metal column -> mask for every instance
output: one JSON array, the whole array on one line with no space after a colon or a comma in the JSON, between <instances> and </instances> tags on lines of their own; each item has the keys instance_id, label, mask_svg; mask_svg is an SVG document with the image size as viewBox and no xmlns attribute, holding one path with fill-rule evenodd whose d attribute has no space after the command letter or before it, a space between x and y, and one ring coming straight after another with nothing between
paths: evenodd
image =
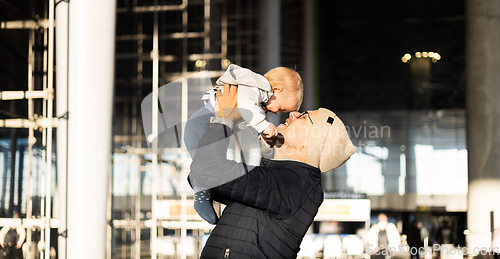
<instances>
[{"instance_id":1,"label":"metal column","mask_svg":"<svg viewBox=\"0 0 500 259\"><path fill-rule=\"evenodd\" d=\"M495 211L495 216L500 214L500 203L494 200L500 196L500 148L497 144L500 140L500 103L498 99L500 95L500 76L498 72L500 68L500 2L493 0L466 0L466 18L465 22L466 30L466 86L468 170L468 204L467 221L469 232L467 236L467 245L470 253L479 252L482 247L489 248L491 243L490 216L490 211ZM495 227L500 227L500 218L496 216ZM474 251L470 251L475 248L480 248Z\"/></svg>"},{"instance_id":2,"label":"metal column","mask_svg":"<svg viewBox=\"0 0 500 259\"><path fill-rule=\"evenodd\" d=\"M57 86L56 111L57 116L67 116L68 106L68 40L69 34L68 29L68 12L69 4L66 2L61 2L57 5L56 12L56 31L57 35L56 40L57 47L56 50L56 61L57 65L56 82ZM68 172L67 164L68 154L67 145L68 129L66 119L61 119L58 124L56 149L57 151L57 187L58 192L57 194L59 205L59 211L57 213L60 223L58 232L62 234L58 237L58 258L63 259L67 259L67 244L66 240L67 220L67 176Z\"/></svg>"},{"instance_id":3,"label":"metal column","mask_svg":"<svg viewBox=\"0 0 500 259\"><path fill-rule=\"evenodd\" d=\"M259 9L261 16L259 20L259 33L260 31L259 45L260 73L265 74L268 70L281 65L280 31L280 15L281 11L280 0L259 0Z\"/></svg>"},{"instance_id":4,"label":"metal column","mask_svg":"<svg viewBox=\"0 0 500 259\"><path fill-rule=\"evenodd\" d=\"M154 14L153 41L153 49L151 53L151 56L153 60L152 91L153 95L152 110L152 136L158 136L158 113L159 109L158 102L159 73L159 67L158 32L158 12L155 8ZM157 237L158 223L156 209L156 202L158 194L158 183L157 178L159 173L158 162L158 141L154 140L152 144L152 197L151 210L152 214L151 225L151 258L156 259L158 254L157 247ZM158 6L158 0L155 0L155 6Z\"/></svg>"},{"instance_id":5,"label":"metal column","mask_svg":"<svg viewBox=\"0 0 500 259\"><path fill-rule=\"evenodd\" d=\"M271 69L281 65L281 37L280 33L281 19L281 0L259 0L259 9L261 16L259 20L259 47L260 73L264 74ZM279 115L275 115L270 113L266 116L267 120L277 126L280 122Z\"/></svg>"},{"instance_id":6,"label":"metal column","mask_svg":"<svg viewBox=\"0 0 500 259\"><path fill-rule=\"evenodd\" d=\"M319 91L318 78L319 74L318 59L318 44L317 37L318 39L317 30L318 25L317 18L317 12L316 8L317 4L317 0L312 0L308 1L304 1L304 11L303 48L303 52L302 56L303 64L301 71L304 88L304 98L302 106L302 110L310 110L319 108Z\"/></svg>"},{"instance_id":7,"label":"metal column","mask_svg":"<svg viewBox=\"0 0 500 259\"><path fill-rule=\"evenodd\" d=\"M83 258L106 258L107 218L106 208L108 189L108 183L110 170L112 110L114 75L114 46L116 1L80 0L71 0L69 8L69 38L68 83L69 87L68 100L69 111L68 126L68 169L67 224L68 228L67 251L67 257L72 259Z\"/></svg>"}]
</instances>

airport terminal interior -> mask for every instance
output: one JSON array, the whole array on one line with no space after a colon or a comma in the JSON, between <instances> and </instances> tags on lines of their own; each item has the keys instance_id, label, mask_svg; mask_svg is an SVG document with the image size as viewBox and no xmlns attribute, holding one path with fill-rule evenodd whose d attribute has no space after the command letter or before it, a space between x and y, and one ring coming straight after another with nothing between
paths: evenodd
<instances>
[{"instance_id":1,"label":"airport terminal interior","mask_svg":"<svg viewBox=\"0 0 500 259\"><path fill-rule=\"evenodd\" d=\"M185 122L201 105L200 99L230 64L236 64L262 74L278 65L293 68L301 74L304 84L304 99L300 111L323 107L333 110L343 121L357 151L346 164L322 175L325 201L303 242L298 258L371 258L366 249L368 231L382 212L396 226L404 244L415 222L419 224L421 242L429 247L443 242L441 232L446 228L451 246L468 246L470 212L470 165L467 135L469 112L466 108L466 38L466 33L467 3L474 4L480 0L362 0L358 1L336 0L104 0L0 0L0 226L20 225L25 228L24 258L71 258L73 246L69 245L74 222L97 213L106 231L82 238L95 239L104 250L101 258L115 259L164 258L198 258L205 241L214 226L202 220L193 209L193 191L187 181L191 159L182 140ZM229 145L228 158L257 165L265 152L255 135L246 129ZM488 229L500 226L500 210L484 209ZM92 76L92 65L109 64L106 78ZM99 171L84 168L99 164L91 157L102 153L104 167ZM273 123L283 123L288 113L267 116ZM155 134L164 133L157 147L147 139ZM95 9L113 14L93 17L84 16ZM97 144L87 148L72 147L71 143L88 142ZM436 253L426 258L466 258ZM71 194L80 184L91 191ZM81 160L79 168L72 171L72 159ZM103 39L103 46L93 44L92 39ZM97 23L103 25L92 32L86 31ZM109 113L108 120L91 120ZM88 119L72 125L79 115ZM76 174L92 178L84 182ZM81 79L77 87L72 77ZM215 204L220 213L224 206ZM21 219L11 218L18 212ZM491 4L500 12L498 4ZM493 47L498 55L500 47ZM407 253L400 258L411 258Z\"/></svg>"}]
</instances>

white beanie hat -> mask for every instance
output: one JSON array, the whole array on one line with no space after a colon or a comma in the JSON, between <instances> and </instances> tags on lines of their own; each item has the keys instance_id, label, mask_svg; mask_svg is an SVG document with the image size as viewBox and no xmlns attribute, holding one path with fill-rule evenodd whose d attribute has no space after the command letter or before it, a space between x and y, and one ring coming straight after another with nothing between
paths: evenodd
<instances>
[{"instance_id":1,"label":"white beanie hat","mask_svg":"<svg viewBox=\"0 0 500 259\"><path fill-rule=\"evenodd\" d=\"M310 134L307 145L306 163L319 169L323 173L327 172L340 166L346 162L355 151L354 147L350 139L347 131L343 123L337 115L328 109L320 108L314 121Z\"/></svg>"}]
</instances>

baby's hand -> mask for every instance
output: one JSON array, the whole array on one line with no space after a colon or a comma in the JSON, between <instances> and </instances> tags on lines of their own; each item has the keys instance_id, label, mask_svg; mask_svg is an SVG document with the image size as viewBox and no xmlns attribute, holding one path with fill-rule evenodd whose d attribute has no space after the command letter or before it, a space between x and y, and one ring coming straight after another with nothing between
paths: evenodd
<instances>
[{"instance_id":1,"label":"baby's hand","mask_svg":"<svg viewBox=\"0 0 500 259\"><path fill-rule=\"evenodd\" d=\"M275 126L272 124L270 124L267 129L266 129L262 132L262 136L263 134L265 138L271 138L276 136L277 134L276 130L277 130Z\"/></svg>"}]
</instances>

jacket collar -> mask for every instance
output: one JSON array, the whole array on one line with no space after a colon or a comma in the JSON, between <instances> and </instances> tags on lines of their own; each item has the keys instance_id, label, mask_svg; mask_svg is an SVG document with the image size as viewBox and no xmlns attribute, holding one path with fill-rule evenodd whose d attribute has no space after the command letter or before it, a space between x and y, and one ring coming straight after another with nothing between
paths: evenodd
<instances>
[{"instance_id":1,"label":"jacket collar","mask_svg":"<svg viewBox=\"0 0 500 259\"><path fill-rule=\"evenodd\" d=\"M272 159L262 158L260 164L260 166L266 167L269 166L277 166L275 165L291 167L292 166L297 167L301 167L309 171L315 176L317 175L317 176L321 178L321 171L317 168L303 162L302 162L295 160L276 160Z\"/></svg>"}]
</instances>

